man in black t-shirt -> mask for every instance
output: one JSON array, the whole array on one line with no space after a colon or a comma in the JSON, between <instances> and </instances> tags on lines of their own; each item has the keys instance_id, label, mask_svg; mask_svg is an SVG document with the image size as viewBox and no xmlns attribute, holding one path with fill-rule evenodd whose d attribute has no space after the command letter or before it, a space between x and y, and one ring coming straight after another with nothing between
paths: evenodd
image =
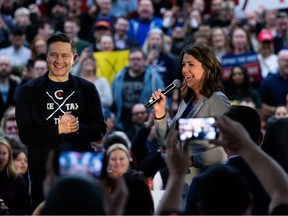
<instances>
[{"instance_id":1,"label":"man in black t-shirt","mask_svg":"<svg viewBox=\"0 0 288 216\"><path fill-rule=\"evenodd\" d=\"M45 163L50 149L63 150L88 151L91 150L91 142L101 140L106 131L106 127L102 110L102 106L98 92L93 84L81 78L71 75L70 71L77 58L77 53L75 44L71 38L64 34L57 34L51 36L48 40L47 60L49 69L47 73L36 79L29 81L20 89L20 93L16 100L16 115L19 134L22 142L28 146L28 158L29 172L31 181L32 203L34 209L43 199L42 183L45 176Z\"/></svg>"}]
</instances>

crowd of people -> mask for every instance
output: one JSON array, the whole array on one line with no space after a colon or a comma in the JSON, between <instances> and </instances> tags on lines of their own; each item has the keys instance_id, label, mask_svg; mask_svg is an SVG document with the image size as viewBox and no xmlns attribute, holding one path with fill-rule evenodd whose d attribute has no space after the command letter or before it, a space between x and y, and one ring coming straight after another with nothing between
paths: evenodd
<instances>
[{"instance_id":1,"label":"crowd of people","mask_svg":"<svg viewBox=\"0 0 288 216\"><path fill-rule=\"evenodd\" d=\"M135 214L288 214L288 145L288 9L270 9L262 5L250 11L240 8L238 0L44 0L9 0L0 2L0 214ZM220 129L220 139L179 141L178 122L180 118L199 118L216 117L215 127ZM118 71L110 83L107 77L98 75L97 70L100 66L95 57L98 53L110 53L128 50L128 64ZM66 175L61 172L59 166L69 162L77 165L77 173ZM163 90L177 79L182 85L167 94ZM73 152L74 158L66 161L58 155L62 152ZM80 158L80 152L92 152L98 159ZM97 177L79 171L83 165L83 170L93 169ZM147 109L144 104L155 100L159 101ZM161 201L156 204L155 197L161 189ZM92 168L86 167L93 162Z\"/></svg>"}]
</instances>

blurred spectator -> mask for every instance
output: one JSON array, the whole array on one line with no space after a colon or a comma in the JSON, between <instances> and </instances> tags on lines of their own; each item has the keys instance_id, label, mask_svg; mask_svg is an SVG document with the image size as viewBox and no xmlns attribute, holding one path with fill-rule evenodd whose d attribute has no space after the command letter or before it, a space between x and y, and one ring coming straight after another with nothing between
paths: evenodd
<instances>
[{"instance_id":1,"label":"blurred spectator","mask_svg":"<svg viewBox=\"0 0 288 216\"><path fill-rule=\"evenodd\" d=\"M179 56L182 50L187 43L185 37L185 29L183 27L179 26L175 26L171 31L172 31L171 36L172 42L171 53L175 55Z\"/></svg>"},{"instance_id":2,"label":"blurred spectator","mask_svg":"<svg viewBox=\"0 0 288 216\"><path fill-rule=\"evenodd\" d=\"M51 25L55 32L63 32L64 30L64 21L66 18L68 14L68 6L65 0L56 0L51 2L53 3L52 4L49 18L50 20Z\"/></svg>"},{"instance_id":3,"label":"blurred spectator","mask_svg":"<svg viewBox=\"0 0 288 216\"><path fill-rule=\"evenodd\" d=\"M252 98L248 97L247 97L245 98L244 98L240 100L239 101L238 105L246 106L250 107L254 109L256 109L256 105L253 101Z\"/></svg>"},{"instance_id":4,"label":"blurred spectator","mask_svg":"<svg viewBox=\"0 0 288 216\"><path fill-rule=\"evenodd\" d=\"M273 10L269 9L265 11L264 15L265 29L267 29L273 36L274 37L276 36L277 32L277 14L278 14L277 10Z\"/></svg>"},{"instance_id":5,"label":"blurred spectator","mask_svg":"<svg viewBox=\"0 0 288 216\"><path fill-rule=\"evenodd\" d=\"M112 13L115 17L119 17L124 16L129 17L129 16L137 11L138 4L138 0L113 0L112 2L111 15Z\"/></svg>"},{"instance_id":6,"label":"blurred spectator","mask_svg":"<svg viewBox=\"0 0 288 216\"><path fill-rule=\"evenodd\" d=\"M251 39L253 50L257 51L259 50L258 37L257 37L259 33L263 28L262 26L262 22L260 22L264 20L258 20L256 10L254 11L249 11L245 12L245 18L241 19L240 21L240 25L242 25L244 29L245 29L249 32Z\"/></svg>"},{"instance_id":7,"label":"blurred spectator","mask_svg":"<svg viewBox=\"0 0 288 216\"><path fill-rule=\"evenodd\" d=\"M112 28L108 21L104 21L103 20L95 23L94 28L94 32L93 34L94 38L93 47L93 51L99 51L100 49L99 44L100 40L103 35L112 35Z\"/></svg>"},{"instance_id":8,"label":"blurred spectator","mask_svg":"<svg viewBox=\"0 0 288 216\"><path fill-rule=\"evenodd\" d=\"M107 22L113 27L115 23L116 19L115 15L111 12L112 6L112 0L96 0L98 4L99 10L95 20L96 22L101 21L105 21Z\"/></svg>"},{"instance_id":9,"label":"blurred spectator","mask_svg":"<svg viewBox=\"0 0 288 216\"><path fill-rule=\"evenodd\" d=\"M64 22L64 33L66 33L69 37L73 39L76 45L77 53L79 57L80 55L84 49L84 48L88 47L92 47L92 44L86 40L80 38L79 35L81 29L81 25L80 20L76 17L70 17L72 18L67 18ZM88 22L87 25L89 24ZM85 24L86 26L86 23Z\"/></svg>"},{"instance_id":10,"label":"blurred spectator","mask_svg":"<svg viewBox=\"0 0 288 216\"><path fill-rule=\"evenodd\" d=\"M200 11L195 9L192 9L190 13L189 12L189 16L186 20L184 25L185 31L186 41L187 39L190 43L192 41L194 34L199 28L199 27L202 23L202 16Z\"/></svg>"},{"instance_id":11,"label":"blurred spectator","mask_svg":"<svg viewBox=\"0 0 288 216\"><path fill-rule=\"evenodd\" d=\"M218 18L219 14L220 14L221 6L223 0L211 0L208 11L208 13L206 13L203 17L205 21L205 22L209 22L209 20Z\"/></svg>"},{"instance_id":12,"label":"blurred spectator","mask_svg":"<svg viewBox=\"0 0 288 216\"><path fill-rule=\"evenodd\" d=\"M148 118L146 117L145 121L141 121L144 123L138 125L137 129L132 140L132 145L131 150L135 166L139 171L139 166L144 159L151 156L156 154L161 150L158 144L157 140L156 131L153 120L153 114L154 113L150 112ZM142 114L143 117L140 116L139 119L145 117L143 116L147 116L148 112L147 114ZM158 167L158 163L154 165ZM147 173L142 173L146 176ZM139 103L138 106L140 105Z\"/></svg>"},{"instance_id":13,"label":"blurred spectator","mask_svg":"<svg viewBox=\"0 0 288 216\"><path fill-rule=\"evenodd\" d=\"M2 119L2 117L6 109L12 105L15 105L15 101L14 96L16 88L18 84L15 80L11 78L12 69L11 65L11 61L9 57L4 55L0 55L0 91L1 95L0 100L0 119Z\"/></svg>"},{"instance_id":14,"label":"blurred spectator","mask_svg":"<svg viewBox=\"0 0 288 216\"><path fill-rule=\"evenodd\" d=\"M9 141L10 145L13 142L17 143L14 147L11 145L12 149L13 163L13 168L17 174L23 177L25 184L25 189L27 194L29 194L30 190L30 183L28 171L28 155L26 147L20 140L18 136L13 138L11 136ZM30 196L29 199L26 200L28 208L29 208L29 212L31 212L31 205Z\"/></svg>"},{"instance_id":15,"label":"blurred spectator","mask_svg":"<svg viewBox=\"0 0 288 216\"><path fill-rule=\"evenodd\" d=\"M203 30L200 30L196 31L193 35L192 39L192 43L197 44L207 44L208 46L209 40L209 31Z\"/></svg>"},{"instance_id":16,"label":"blurred spectator","mask_svg":"<svg viewBox=\"0 0 288 216\"><path fill-rule=\"evenodd\" d=\"M279 51L284 48L288 48L288 14L285 12L280 12L278 13L277 22L277 32L275 36L274 35L274 40L275 54L278 54Z\"/></svg>"},{"instance_id":17,"label":"blurred spectator","mask_svg":"<svg viewBox=\"0 0 288 216\"><path fill-rule=\"evenodd\" d=\"M14 16L14 13L17 8L17 4L16 4L15 0L5 0L7 1L2 1L1 4L1 14L6 15L12 17Z\"/></svg>"},{"instance_id":18,"label":"blurred spectator","mask_svg":"<svg viewBox=\"0 0 288 216\"><path fill-rule=\"evenodd\" d=\"M277 55L274 54L273 37L271 33L267 30L263 29L258 35L259 50L258 51L258 59L260 64L261 70L261 74L263 79L267 77L269 74L273 74L277 73L278 69L278 59Z\"/></svg>"},{"instance_id":19,"label":"blurred spectator","mask_svg":"<svg viewBox=\"0 0 288 216\"><path fill-rule=\"evenodd\" d=\"M276 105L275 111L273 115L274 116L269 117L266 122L265 127L265 131L268 128L272 121L273 122L278 120L276 119L286 118L288 117L288 113L287 108L285 105L278 105L277 107Z\"/></svg>"},{"instance_id":20,"label":"blurred spectator","mask_svg":"<svg viewBox=\"0 0 288 216\"><path fill-rule=\"evenodd\" d=\"M280 106L282 105L278 106L277 106L275 110L274 117L277 119L283 118L287 118L288 116L288 112L286 106Z\"/></svg>"},{"instance_id":21,"label":"blurred spectator","mask_svg":"<svg viewBox=\"0 0 288 216\"><path fill-rule=\"evenodd\" d=\"M27 8L23 7L19 7L21 8L17 8L14 14L14 25L18 26L19 27L23 28L24 32L25 30L26 39L30 45L30 43L35 35L34 29L30 20L30 12Z\"/></svg>"},{"instance_id":22,"label":"blurred spectator","mask_svg":"<svg viewBox=\"0 0 288 216\"><path fill-rule=\"evenodd\" d=\"M3 115L2 119L0 119L0 137L4 137L5 136L5 132L4 131L6 130L4 130L6 119L11 117L12 116L16 117L15 116L15 107L16 106L12 105L8 107L5 111Z\"/></svg>"},{"instance_id":23,"label":"blurred spectator","mask_svg":"<svg viewBox=\"0 0 288 216\"><path fill-rule=\"evenodd\" d=\"M158 18L154 16L154 10L152 2L152 0L140 0L139 3L137 13L138 13L138 17L136 18L130 19L129 23L129 27L128 36L129 38L138 42L140 46L143 46L143 44L151 28L162 28L162 19Z\"/></svg>"},{"instance_id":24,"label":"blurred spectator","mask_svg":"<svg viewBox=\"0 0 288 216\"><path fill-rule=\"evenodd\" d=\"M10 145L6 139L0 139L0 153L1 157L0 164L0 177L1 181L0 188L0 192L2 201L0 209L0 214L8 215L10 214L15 215L19 214L24 215L29 214L29 206L27 206L28 195L25 189L24 179L14 171L13 167L13 163L12 150Z\"/></svg>"},{"instance_id":25,"label":"blurred spectator","mask_svg":"<svg viewBox=\"0 0 288 216\"><path fill-rule=\"evenodd\" d=\"M210 45L213 49L218 60L219 61L221 62L222 56L225 56L223 55L227 54L229 45L228 44L228 39L223 28L219 27L213 27L210 32L208 41L208 45Z\"/></svg>"},{"instance_id":26,"label":"blurred spectator","mask_svg":"<svg viewBox=\"0 0 288 216\"><path fill-rule=\"evenodd\" d=\"M219 2L219 0L213 0L215 1L211 2L211 8L212 12L210 16L211 17L206 18L203 22L207 24L212 28L216 26L223 27L228 27L231 23L233 19L234 13L234 9L235 5L233 1L223 1L223 0ZM220 7L219 9L219 5L221 5Z\"/></svg>"},{"instance_id":27,"label":"blurred spectator","mask_svg":"<svg viewBox=\"0 0 288 216\"><path fill-rule=\"evenodd\" d=\"M45 74L48 70L48 65L46 59L46 54L41 54L43 55L39 55L35 60L29 60L26 66L23 70L22 72L21 81L18 85L15 92L15 96L16 100L20 92L21 87L28 81L39 77Z\"/></svg>"},{"instance_id":28,"label":"blurred spectator","mask_svg":"<svg viewBox=\"0 0 288 216\"><path fill-rule=\"evenodd\" d=\"M246 68L241 66L232 66L230 76L225 89L226 94L229 100L235 105L239 104L239 101L245 98L251 98L254 103L255 103L256 107L256 109L261 109L262 107L261 102L261 98L259 92L251 87L251 84L248 73Z\"/></svg>"},{"instance_id":29,"label":"blurred spectator","mask_svg":"<svg viewBox=\"0 0 288 216\"><path fill-rule=\"evenodd\" d=\"M226 215L233 215L231 214L242 215L251 214L251 209L252 197L250 188L247 181L239 171L232 167L228 165L215 165L211 167L205 172L197 177L197 182L198 196L196 200L199 214L207 215L211 215L215 214L218 215L222 214ZM196 184L196 179L193 179L193 187L195 182ZM230 196L231 193L236 196ZM187 214L191 214L190 212Z\"/></svg>"},{"instance_id":30,"label":"blurred spectator","mask_svg":"<svg viewBox=\"0 0 288 216\"><path fill-rule=\"evenodd\" d=\"M0 49L0 55L4 55L8 57L12 60L13 58L13 61L11 61L11 65L13 69L13 73L19 75L23 68L24 68L28 61L31 57L31 51L24 45L26 40L25 31L22 27L15 26L12 32L9 36L12 45L6 48Z\"/></svg>"},{"instance_id":31,"label":"blurred spectator","mask_svg":"<svg viewBox=\"0 0 288 216\"><path fill-rule=\"evenodd\" d=\"M111 35L102 35L99 41L99 52L110 52L114 50L115 50L115 44L114 46L113 36Z\"/></svg>"},{"instance_id":32,"label":"blurred spectator","mask_svg":"<svg viewBox=\"0 0 288 216\"><path fill-rule=\"evenodd\" d=\"M7 136L12 135L18 135L18 129L16 119L15 113L14 115L11 115L3 116L2 122L4 135L6 136L7 134Z\"/></svg>"},{"instance_id":33,"label":"blurred spectator","mask_svg":"<svg viewBox=\"0 0 288 216\"><path fill-rule=\"evenodd\" d=\"M32 67L33 73L33 78L37 78L45 74L48 70L48 65L46 59L45 60L46 55L40 55L34 60L33 69Z\"/></svg>"},{"instance_id":34,"label":"blurred spectator","mask_svg":"<svg viewBox=\"0 0 288 216\"><path fill-rule=\"evenodd\" d=\"M31 53L31 59L35 59L39 56L45 54L46 56L47 49L47 45L46 38L44 36L40 35L36 35L33 39L30 45Z\"/></svg>"},{"instance_id":35,"label":"blurred spectator","mask_svg":"<svg viewBox=\"0 0 288 216\"><path fill-rule=\"evenodd\" d=\"M239 26L236 26L231 30L230 35L230 49L229 54L235 54L237 55L251 52L253 49L251 42L249 33L243 28Z\"/></svg>"},{"instance_id":36,"label":"blurred spectator","mask_svg":"<svg viewBox=\"0 0 288 216\"><path fill-rule=\"evenodd\" d=\"M40 214L47 215L70 215L74 214L103 215L105 214L103 199L104 193L103 187L97 182L89 176L79 175L71 175L67 176L62 176L57 179L51 187L49 191L43 208ZM77 193L77 199L75 196Z\"/></svg>"},{"instance_id":37,"label":"blurred spectator","mask_svg":"<svg viewBox=\"0 0 288 216\"><path fill-rule=\"evenodd\" d=\"M170 34L171 32L172 27L179 26L177 25L176 24L176 19L175 12L172 10L166 10L162 17L163 21L162 29L165 34Z\"/></svg>"},{"instance_id":38,"label":"blurred spectator","mask_svg":"<svg viewBox=\"0 0 288 216\"><path fill-rule=\"evenodd\" d=\"M153 200L147 180L142 174L135 171L129 162L131 158L130 151L131 144L127 136L122 132L115 132L110 134L104 142L104 145L107 150L106 150L108 162L108 166L106 170L105 165L103 169L108 171L107 174L118 177L123 176L125 180L129 193L126 205L125 206L124 215L149 215L153 214L154 210ZM110 186L106 184L106 188L110 189Z\"/></svg>"},{"instance_id":39,"label":"blurred spectator","mask_svg":"<svg viewBox=\"0 0 288 216\"><path fill-rule=\"evenodd\" d=\"M137 103L141 103L145 104L149 101L152 94L155 90L160 89L164 89L164 85L161 76L157 73L154 72L150 66L146 66L145 61L145 56L143 52L140 48L134 48L130 50L129 57L129 66L124 68L116 75L114 79L112 84L113 106L112 110L115 114L116 125L116 129L119 130L128 131L131 127L131 109L133 105Z\"/></svg>"},{"instance_id":40,"label":"blurred spectator","mask_svg":"<svg viewBox=\"0 0 288 216\"><path fill-rule=\"evenodd\" d=\"M50 22L47 18L43 18L42 16L42 19L38 21L37 26L37 35L39 35L43 36L46 40L53 34L54 30L53 28L54 28Z\"/></svg>"},{"instance_id":41,"label":"blurred spectator","mask_svg":"<svg viewBox=\"0 0 288 216\"><path fill-rule=\"evenodd\" d=\"M286 117L287 118L282 118L275 120L267 122L265 135L262 146L261 147L265 152L273 158L282 166L286 173L288 173L288 161L287 157L288 151L287 147L288 137L287 138L288 132L288 118Z\"/></svg>"},{"instance_id":42,"label":"blurred spectator","mask_svg":"<svg viewBox=\"0 0 288 216\"><path fill-rule=\"evenodd\" d=\"M13 20L11 16L5 15L4 14L0 12L0 47L2 48L6 47L10 45L9 36L9 32L12 30L13 26ZM1 6L1 2L0 5L0 10L2 9Z\"/></svg>"},{"instance_id":43,"label":"blurred spectator","mask_svg":"<svg viewBox=\"0 0 288 216\"><path fill-rule=\"evenodd\" d=\"M153 5L154 9L154 15L157 17L162 19L163 17L163 16L167 10L171 10L174 5L175 5L175 1L173 0L152 0Z\"/></svg>"},{"instance_id":44,"label":"blurred spectator","mask_svg":"<svg viewBox=\"0 0 288 216\"><path fill-rule=\"evenodd\" d=\"M126 205L125 206L124 215L153 215L154 213L154 205L152 196L149 185L147 179L143 174L136 172L130 171L132 172L127 172L124 176L129 193L129 194Z\"/></svg>"},{"instance_id":45,"label":"blurred spectator","mask_svg":"<svg viewBox=\"0 0 288 216\"><path fill-rule=\"evenodd\" d=\"M79 29L76 36L83 40L90 41L92 42L93 37L90 36L94 33L93 32L94 16L93 18L88 12L84 11L82 11L82 7L86 1L80 0L69 0L67 1L68 9L68 15L66 19L79 20L76 24L77 24ZM84 27L83 25L85 25L85 29ZM80 52L78 51L78 53L82 53Z\"/></svg>"},{"instance_id":46,"label":"blurred spectator","mask_svg":"<svg viewBox=\"0 0 288 216\"><path fill-rule=\"evenodd\" d=\"M106 78L97 76L97 64L95 59L92 54L89 57L85 58L81 61L79 71L80 69L80 76L85 79L95 84L100 96L102 104L105 108L109 108L112 104L113 100L111 87L109 83Z\"/></svg>"},{"instance_id":47,"label":"blurred spectator","mask_svg":"<svg viewBox=\"0 0 288 216\"><path fill-rule=\"evenodd\" d=\"M287 71L288 63L288 50L282 50L278 53L278 57L279 71L275 74L273 74L267 77L262 82L261 88L260 91L261 92L263 109L262 110L264 119L266 119L274 114L276 106L280 104L285 104L286 102L286 95L288 91L288 69Z\"/></svg>"},{"instance_id":48,"label":"blurred spectator","mask_svg":"<svg viewBox=\"0 0 288 216\"><path fill-rule=\"evenodd\" d=\"M192 10L198 10L202 15L204 14L205 6L205 1L203 0L195 0L193 1L192 2Z\"/></svg>"},{"instance_id":49,"label":"blurred spectator","mask_svg":"<svg viewBox=\"0 0 288 216\"><path fill-rule=\"evenodd\" d=\"M125 17L118 17L114 26L114 32L113 37L115 45L115 48L118 50L124 50L129 49L133 47L138 47L138 42L133 40L129 39L127 34L129 29L129 20Z\"/></svg>"},{"instance_id":50,"label":"blurred spectator","mask_svg":"<svg viewBox=\"0 0 288 216\"><path fill-rule=\"evenodd\" d=\"M113 177L119 177L125 174L129 169L130 153L127 147L123 144L118 143L114 143L108 148L106 152L107 154L108 164L107 171L108 175L112 176Z\"/></svg>"},{"instance_id":51,"label":"blurred spectator","mask_svg":"<svg viewBox=\"0 0 288 216\"><path fill-rule=\"evenodd\" d=\"M144 123L147 119L148 117L148 113L143 103L137 103L132 106L131 111L132 116L131 117L131 121L132 125L129 131L126 133L128 137L132 142L135 136L138 132L141 127L142 127Z\"/></svg>"},{"instance_id":52,"label":"blurred spectator","mask_svg":"<svg viewBox=\"0 0 288 216\"><path fill-rule=\"evenodd\" d=\"M181 75L176 70L176 66L175 68L176 63L173 58L169 55L167 47L165 46L164 39L164 35L161 29L155 28L154 28L149 31L146 39L143 45L142 49L146 55L147 59L146 63L152 67L154 71L155 71L161 76L165 86L167 86L171 83L172 83L174 79L180 79ZM168 97L170 98L170 94Z\"/></svg>"},{"instance_id":53,"label":"blurred spectator","mask_svg":"<svg viewBox=\"0 0 288 216\"><path fill-rule=\"evenodd\" d=\"M14 149L12 154L13 156L14 164L13 162L15 172L23 176L28 173L28 162L27 151L24 149Z\"/></svg>"}]
</instances>

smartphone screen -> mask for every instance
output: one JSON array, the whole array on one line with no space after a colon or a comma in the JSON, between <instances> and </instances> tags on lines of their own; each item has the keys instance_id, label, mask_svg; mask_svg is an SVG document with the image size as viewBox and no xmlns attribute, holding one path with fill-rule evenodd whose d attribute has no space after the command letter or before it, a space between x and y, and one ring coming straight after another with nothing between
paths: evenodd
<instances>
[{"instance_id":1,"label":"smartphone screen","mask_svg":"<svg viewBox=\"0 0 288 216\"><path fill-rule=\"evenodd\" d=\"M88 152L66 151L61 151L59 154L59 174L61 175L82 173L86 174L90 174L94 177L99 178L101 175L103 163L103 158L104 154L101 152L96 153L94 152Z\"/></svg>"},{"instance_id":2,"label":"smartphone screen","mask_svg":"<svg viewBox=\"0 0 288 216\"><path fill-rule=\"evenodd\" d=\"M179 138L181 141L192 140L212 140L217 139L219 134L219 130L212 125L216 122L214 117L207 117L205 118L181 118L178 120Z\"/></svg>"}]
</instances>

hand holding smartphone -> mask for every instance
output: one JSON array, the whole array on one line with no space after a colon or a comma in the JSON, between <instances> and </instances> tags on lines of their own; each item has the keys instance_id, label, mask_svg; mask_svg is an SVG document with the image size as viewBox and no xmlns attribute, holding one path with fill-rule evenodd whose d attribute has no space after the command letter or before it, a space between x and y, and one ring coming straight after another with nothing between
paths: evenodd
<instances>
[{"instance_id":1,"label":"hand holding smartphone","mask_svg":"<svg viewBox=\"0 0 288 216\"><path fill-rule=\"evenodd\" d=\"M104 153L100 152L97 153L93 152L86 152L66 151L60 151L59 154L58 162L59 166L59 174L61 175L72 174L76 174L80 173L85 174L89 174L98 179L99 179L102 173L102 170Z\"/></svg>"},{"instance_id":2,"label":"hand holding smartphone","mask_svg":"<svg viewBox=\"0 0 288 216\"><path fill-rule=\"evenodd\" d=\"M179 132L179 137L180 141L193 140L214 140L218 138L219 136L219 129L215 127L214 126L215 120L217 120L213 117L205 117L203 118L181 118L179 119L177 124Z\"/></svg>"}]
</instances>

